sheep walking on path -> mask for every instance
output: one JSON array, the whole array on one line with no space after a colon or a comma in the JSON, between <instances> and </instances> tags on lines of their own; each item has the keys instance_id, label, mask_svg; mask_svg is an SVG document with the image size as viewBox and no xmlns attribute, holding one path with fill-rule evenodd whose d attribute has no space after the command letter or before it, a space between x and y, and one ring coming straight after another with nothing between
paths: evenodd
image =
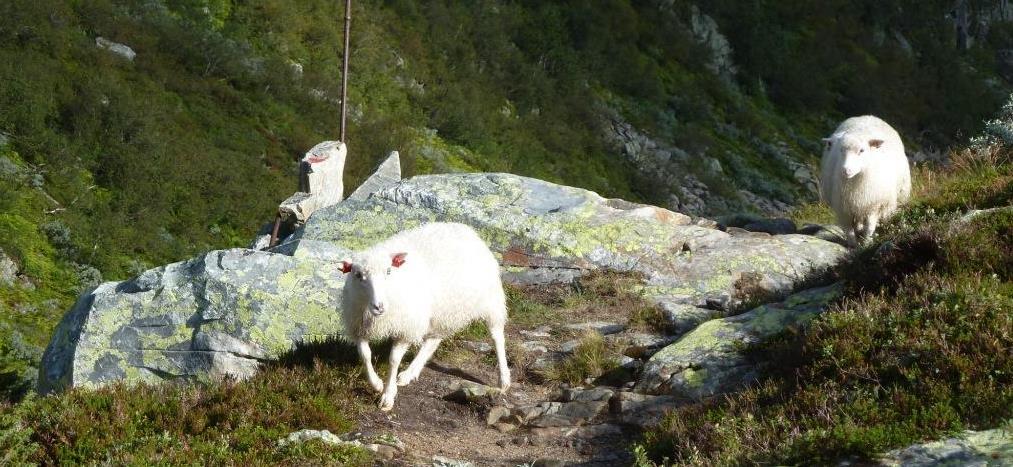
<instances>
[{"instance_id":1,"label":"sheep walking on path","mask_svg":"<svg viewBox=\"0 0 1013 467\"><path fill-rule=\"evenodd\" d=\"M384 411L393 409L397 388L416 380L441 341L476 320L485 320L494 342L498 361L500 388L505 392L511 383L506 359L504 329L507 318L506 302L497 261L487 246L469 226L453 223L431 223L398 234L340 263L344 273L348 275L344 286L342 317L346 332L356 343L371 386L382 394L379 406ZM386 386L373 368L369 340L391 339L393 343L390 355L390 374ZM420 345L417 355L407 369L397 374L401 361L409 346Z\"/></svg>"},{"instance_id":2,"label":"sheep walking on path","mask_svg":"<svg viewBox=\"0 0 1013 467\"><path fill-rule=\"evenodd\" d=\"M900 136L889 124L874 116L852 117L842 122L831 136L822 140L825 144L821 162L820 193L822 198L834 211L838 224L844 229L853 245L870 241L879 222L886 219L909 199L911 190L910 170Z\"/></svg>"}]
</instances>

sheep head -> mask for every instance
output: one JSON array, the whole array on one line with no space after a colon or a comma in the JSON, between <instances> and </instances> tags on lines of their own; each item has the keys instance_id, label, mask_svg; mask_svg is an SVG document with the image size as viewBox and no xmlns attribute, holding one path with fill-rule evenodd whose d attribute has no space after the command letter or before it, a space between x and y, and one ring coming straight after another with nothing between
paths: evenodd
<instances>
[{"instance_id":1,"label":"sheep head","mask_svg":"<svg viewBox=\"0 0 1013 467\"><path fill-rule=\"evenodd\" d=\"M339 262L342 273L351 275L348 279L356 288L363 298L362 303L366 303L366 309L371 315L376 316L382 315L388 308L387 292L391 287L390 281L392 274L406 263L407 252L397 252L389 255L367 258L359 262L354 262L349 259Z\"/></svg>"},{"instance_id":2,"label":"sheep head","mask_svg":"<svg viewBox=\"0 0 1013 467\"><path fill-rule=\"evenodd\" d=\"M839 151L837 159L842 171L841 175L847 179L851 179L860 174L869 167L871 160L875 156L875 152L883 146L885 140L853 135L844 135L837 138L824 138L826 151Z\"/></svg>"}]
</instances>

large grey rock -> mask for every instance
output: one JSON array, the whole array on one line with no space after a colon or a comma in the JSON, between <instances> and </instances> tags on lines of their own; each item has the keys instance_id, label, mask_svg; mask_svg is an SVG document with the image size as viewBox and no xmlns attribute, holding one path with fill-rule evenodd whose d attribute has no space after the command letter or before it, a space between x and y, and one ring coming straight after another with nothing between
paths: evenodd
<instances>
[{"instance_id":1,"label":"large grey rock","mask_svg":"<svg viewBox=\"0 0 1013 467\"><path fill-rule=\"evenodd\" d=\"M877 460L880 465L909 467L954 466L984 467L989 466L1013 466L1013 427L1008 427L984 431L967 431L959 436L939 441L917 444L887 453Z\"/></svg>"},{"instance_id":2,"label":"large grey rock","mask_svg":"<svg viewBox=\"0 0 1013 467\"><path fill-rule=\"evenodd\" d=\"M43 393L75 386L94 386L117 380L155 382L168 379L197 377L201 375L247 377L256 371L261 361L278 357L301 341L320 339L340 334L341 328L338 310L343 279L329 263L249 250L234 249L211 252L198 258L149 270L131 281L106 283L83 295L58 326L42 360L39 388Z\"/></svg>"},{"instance_id":3,"label":"large grey rock","mask_svg":"<svg viewBox=\"0 0 1013 467\"><path fill-rule=\"evenodd\" d=\"M598 269L641 272L646 278L641 290L650 300L712 309L720 316L758 293L783 293L813 270L829 266L845 251L842 247L803 235L740 237L695 224L689 217L660 208L603 198L593 192L507 174L460 174L423 176L397 182L396 157L391 156L366 188L340 203L317 209L291 240L268 251L233 250L213 252L196 259L151 270L130 282L105 284L81 298L56 331L43 362L39 387L46 391L77 385L94 385L113 380L150 381L207 374L249 376L262 360L275 358L297 341L340 332L338 306L344 278L334 273L333 263L404 229L433 221L458 221L473 226L490 245L506 270L564 271L568 274ZM331 158L343 158L343 146L333 146ZM552 354L540 359L547 363L559 356Z\"/></svg>"},{"instance_id":4,"label":"large grey rock","mask_svg":"<svg viewBox=\"0 0 1013 467\"><path fill-rule=\"evenodd\" d=\"M9 257L5 254L4 250L0 247L0 285L7 286L13 285L17 278L18 270L17 264Z\"/></svg>"},{"instance_id":5,"label":"large grey rock","mask_svg":"<svg viewBox=\"0 0 1013 467\"><path fill-rule=\"evenodd\" d=\"M741 315L708 321L669 346L654 354L644 367L636 386L638 392L653 394L667 394L683 399L694 400L735 390L756 379L759 370L742 354L745 347L762 342L789 327L802 325L824 310L829 302L840 294L840 284L829 286L807 290L791 296L779 303L764 305Z\"/></svg>"},{"instance_id":6,"label":"large grey rock","mask_svg":"<svg viewBox=\"0 0 1013 467\"><path fill-rule=\"evenodd\" d=\"M297 241L311 240L324 241L352 250L363 249L401 230L434 221L460 222L473 226L488 243L507 271L520 269L565 271L602 269L642 272L647 278L643 292L652 299L714 308L715 303L723 310L730 310L756 292L785 293L812 271L832 265L845 251L843 247L808 236L738 237L710 228L693 225L689 217L661 208L607 200L593 192L509 174L476 173L417 176L373 193L366 199L351 199L317 212L293 238Z\"/></svg>"},{"instance_id":7,"label":"large grey rock","mask_svg":"<svg viewBox=\"0 0 1013 467\"><path fill-rule=\"evenodd\" d=\"M95 42L97 47L103 49L127 59L129 61L133 61L136 56L136 52L130 47L124 44L114 42L102 37L96 37Z\"/></svg>"}]
</instances>

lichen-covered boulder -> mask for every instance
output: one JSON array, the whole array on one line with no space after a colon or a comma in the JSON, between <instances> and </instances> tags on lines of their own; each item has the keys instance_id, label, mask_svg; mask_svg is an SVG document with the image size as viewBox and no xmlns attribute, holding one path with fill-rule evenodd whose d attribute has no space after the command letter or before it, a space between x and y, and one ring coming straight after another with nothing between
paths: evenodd
<instances>
[{"instance_id":1,"label":"lichen-covered boulder","mask_svg":"<svg viewBox=\"0 0 1013 467\"><path fill-rule=\"evenodd\" d=\"M771 236L766 234L734 235L712 228L695 225L690 217L661 208L604 198L590 191L509 174L476 173L417 176L380 189L364 198L351 199L317 212L294 237L296 255L304 241L325 241L350 250L363 249L399 231L433 221L460 222L474 227L497 255L505 269L505 279L525 283L572 277L574 271L597 269L641 272L648 278L643 292L659 300L729 310L758 293L780 293L790 290L800 279L835 262L845 252L843 247L808 236L798 235Z\"/></svg>"},{"instance_id":2,"label":"lichen-covered boulder","mask_svg":"<svg viewBox=\"0 0 1013 467\"><path fill-rule=\"evenodd\" d=\"M94 386L117 380L155 382L167 379L230 375L241 378L251 375L263 360L276 358L299 342L324 338L342 332L338 310L343 279L328 262L310 257L297 258L279 254L240 249L211 252L194 259L149 270L131 281L106 283L83 295L58 326L42 360L38 389L43 393L74 386Z\"/></svg>"},{"instance_id":3,"label":"lichen-covered boulder","mask_svg":"<svg viewBox=\"0 0 1013 467\"><path fill-rule=\"evenodd\" d=\"M938 441L916 444L902 449L898 449L885 454L878 459L878 465L905 467L952 466L1006 466L1013 465L1013 427L1008 427L982 431L966 431L958 436Z\"/></svg>"},{"instance_id":4,"label":"lichen-covered boulder","mask_svg":"<svg viewBox=\"0 0 1013 467\"><path fill-rule=\"evenodd\" d=\"M829 286L811 289L790 296L782 302L764 305L736 316L708 321L653 355L645 365L635 388L637 392L670 395L687 400L694 400L738 389L758 378L758 368L744 355L743 350L750 345L760 343L790 327L802 325L826 309L828 303L841 293L840 283Z\"/></svg>"}]
</instances>

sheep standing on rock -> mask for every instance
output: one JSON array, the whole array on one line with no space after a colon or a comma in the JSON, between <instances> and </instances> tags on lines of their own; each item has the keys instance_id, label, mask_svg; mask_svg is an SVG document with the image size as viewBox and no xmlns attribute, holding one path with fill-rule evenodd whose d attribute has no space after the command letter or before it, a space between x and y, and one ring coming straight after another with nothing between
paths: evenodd
<instances>
[{"instance_id":1,"label":"sheep standing on rock","mask_svg":"<svg viewBox=\"0 0 1013 467\"><path fill-rule=\"evenodd\" d=\"M823 200L828 203L835 213L838 223L847 233L849 242L855 245L868 242L872 237L879 222L886 219L896 211L898 207L909 199L911 190L910 170L900 136L889 124L874 116L852 117L842 122L831 136L823 139L825 146L821 162L820 194Z\"/></svg>"},{"instance_id":2,"label":"sheep standing on rock","mask_svg":"<svg viewBox=\"0 0 1013 467\"><path fill-rule=\"evenodd\" d=\"M424 366L442 341L475 320L485 320L493 339L498 360L500 388L505 392L511 383L506 359L504 329L507 318L506 302L497 260L475 231L466 225L453 223L431 223L398 234L356 255L356 260L341 261L342 272L349 274L344 285L342 318L347 334L355 340L371 386L382 394L379 407L386 411L393 408L398 386L404 386L418 378ZM393 339L389 360L390 373L386 386L372 367L369 340ZM405 371L397 373L402 359L409 346L420 343L418 354Z\"/></svg>"}]
</instances>

